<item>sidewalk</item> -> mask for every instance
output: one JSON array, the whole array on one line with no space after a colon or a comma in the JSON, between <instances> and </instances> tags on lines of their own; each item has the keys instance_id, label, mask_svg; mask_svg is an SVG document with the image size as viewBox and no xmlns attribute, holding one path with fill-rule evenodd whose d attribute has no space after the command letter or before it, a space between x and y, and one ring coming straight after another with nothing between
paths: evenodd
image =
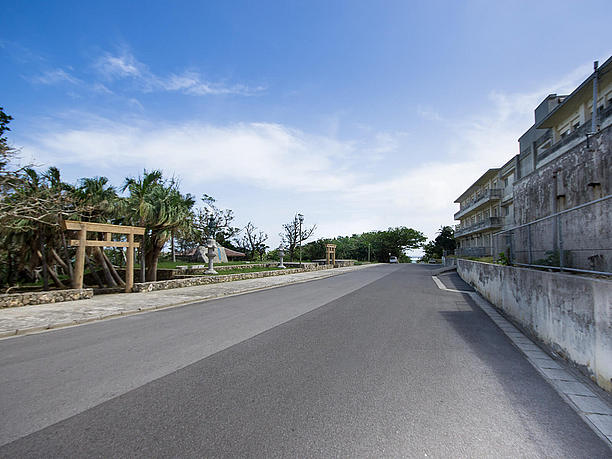
<instances>
[{"instance_id":1,"label":"sidewalk","mask_svg":"<svg viewBox=\"0 0 612 459\"><path fill-rule=\"evenodd\" d=\"M357 266L291 274L280 276L243 280L224 283L181 288L143 293L123 293L96 296L92 299L0 309L0 338L90 322L103 319L212 299L296 283L320 279L374 266L375 264Z\"/></svg>"}]
</instances>

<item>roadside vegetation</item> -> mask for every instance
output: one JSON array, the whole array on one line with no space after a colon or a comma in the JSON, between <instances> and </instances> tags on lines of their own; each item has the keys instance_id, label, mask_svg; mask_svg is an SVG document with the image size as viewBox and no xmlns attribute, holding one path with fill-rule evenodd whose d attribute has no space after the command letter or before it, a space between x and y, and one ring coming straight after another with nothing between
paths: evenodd
<instances>
[{"instance_id":1,"label":"roadside vegetation","mask_svg":"<svg viewBox=\"0 0 612 459\"><path fill-rule=\"evenodd\" d=\"M30 164L20 164L19 151L9 144L7 135L12 117L0 109L0 288L14 290L20 286L41 286L43 290L69 288L73 283L76 248L69 244L73 234L62 229L62 222L68 220L145 227L145 232L135 260L140 273L135 280L156 281L159 268L172 269L178 265L203 264L189 259L196 248L205 245L210 237L224 247L244 253L248 262L278 260L278 250L269 250L268 236L251 221L241 228L234 225L233 210L218 207L214 198L205 194L198 198L181 190L179 178L165 176L161 170L143 170L140 175L127 177L122 183L112 184L104 176L84 177L73 183L65 181L59 168L52 166L42 171ZM409 262L404 251L419 247L427 240L421 232L405 226L305 243L315 234L316 224L304 224L303 215L296 214L292 220L282 226L281 239L286 251L286 261L295 261L301 255L303 261L325 258L325 243L337 244L336 259L355 259L361 262L388 262L391 256L398 257L401 262ZM123 284L121 269L126 263L124 249L86 247L85 271L88 286L117 287ZM104 233L93 233L93 238L104 239ZM125 236L113 235L113 240L125 241Z\"/></svg>"},{"instance_id":2,"label":"roadside vegetation","mask_svg":"<svg viewBox=\"0 0 612 459\"><path fill-rule=\"evenodd\" d=\"M423 246L424 254L420 261L427 262L434 261L439 262L445 254L448 255L454 254L456 247L456 241L454 237L454 229L450 226L442 226L438 232L436 238L428 242Z\"/></svg>"}]
</instances>

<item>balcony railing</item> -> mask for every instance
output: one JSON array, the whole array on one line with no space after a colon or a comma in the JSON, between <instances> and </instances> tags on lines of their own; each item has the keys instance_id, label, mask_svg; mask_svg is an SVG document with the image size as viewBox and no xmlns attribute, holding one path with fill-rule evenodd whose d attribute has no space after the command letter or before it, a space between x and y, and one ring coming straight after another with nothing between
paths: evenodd
<instances>
[{"instance_id":1,"label":"balcony railing","mask_svg":"<svg viewBox=\"0 0 612 459\"><path fill-rule=\"evenodd\" d=\"M490 229L494 229L502 227L504 218L502 217L489 217L473 224L468 226L466 225L459 225L455 231L455 237L459 237L478 232L481 232Z\"/></svg>"},{"instance_id":2,"label":"balcony railing","mask_svg":"<svg viewBox=\"0 0 612 459\"><path fill-rule=\"evenodd\" d=\"M579 127L560 139L538 154L538 161L539 161L549 156L568 144L580 138L586 141L586 135L591 129L591 119L589 119L579 126ZM609 105L606 109L598 112L598 120L600 124L612 114L612 105ZM539 140L535 147L537 147L552 138L550 131Z\"/></svg>"},{"instance_id":3,"label":"balcony railing","mask_svg":"<svg viewBox=\"0 0 612 459\"><path fill-rule=\"evenodd\" d=\"M503 191L504 190L495 188L496 189L490 189L484 190L478 193L475 198L467 202L458 212L454 214L454 219L457 220L476 209L490 201L497 200L501 199Z\"/></svg>"}]
</instances>

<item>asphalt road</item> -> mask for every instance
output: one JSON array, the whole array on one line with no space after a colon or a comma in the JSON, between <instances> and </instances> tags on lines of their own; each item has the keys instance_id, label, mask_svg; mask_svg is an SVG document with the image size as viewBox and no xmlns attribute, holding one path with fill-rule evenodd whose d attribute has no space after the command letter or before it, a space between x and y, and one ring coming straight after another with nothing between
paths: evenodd
<instances>
[{"instance_id":1,"label":"asphalt road","mask_svg":"<svg viewBox=\"0 0 612 459\"><path fill-rule=\"evenodd\" d=\"M439 290L431 279L431 266L400 265L371 268L317 281L45 333L0 341L0 457L331 457L611 457L611 450L600 440L522 356L492 322L467 296ZM462 281L450 278L457 288Z\"/></svg>"}]
</instances>

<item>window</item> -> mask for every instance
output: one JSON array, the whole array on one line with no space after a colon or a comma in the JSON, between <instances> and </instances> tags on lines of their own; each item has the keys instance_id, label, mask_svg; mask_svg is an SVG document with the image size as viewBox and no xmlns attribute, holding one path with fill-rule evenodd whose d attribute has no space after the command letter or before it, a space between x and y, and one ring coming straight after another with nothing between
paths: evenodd
<instances>
[{"instance_id":1,"label":"window","mask_svg":"<svg viewBox=\"0 0 612 459\"><path fill-rule=\"evenodd\" d=\"M508 185L508 178L504 178L504 187L507 187Z\"/></svg>"}]
</instances>

